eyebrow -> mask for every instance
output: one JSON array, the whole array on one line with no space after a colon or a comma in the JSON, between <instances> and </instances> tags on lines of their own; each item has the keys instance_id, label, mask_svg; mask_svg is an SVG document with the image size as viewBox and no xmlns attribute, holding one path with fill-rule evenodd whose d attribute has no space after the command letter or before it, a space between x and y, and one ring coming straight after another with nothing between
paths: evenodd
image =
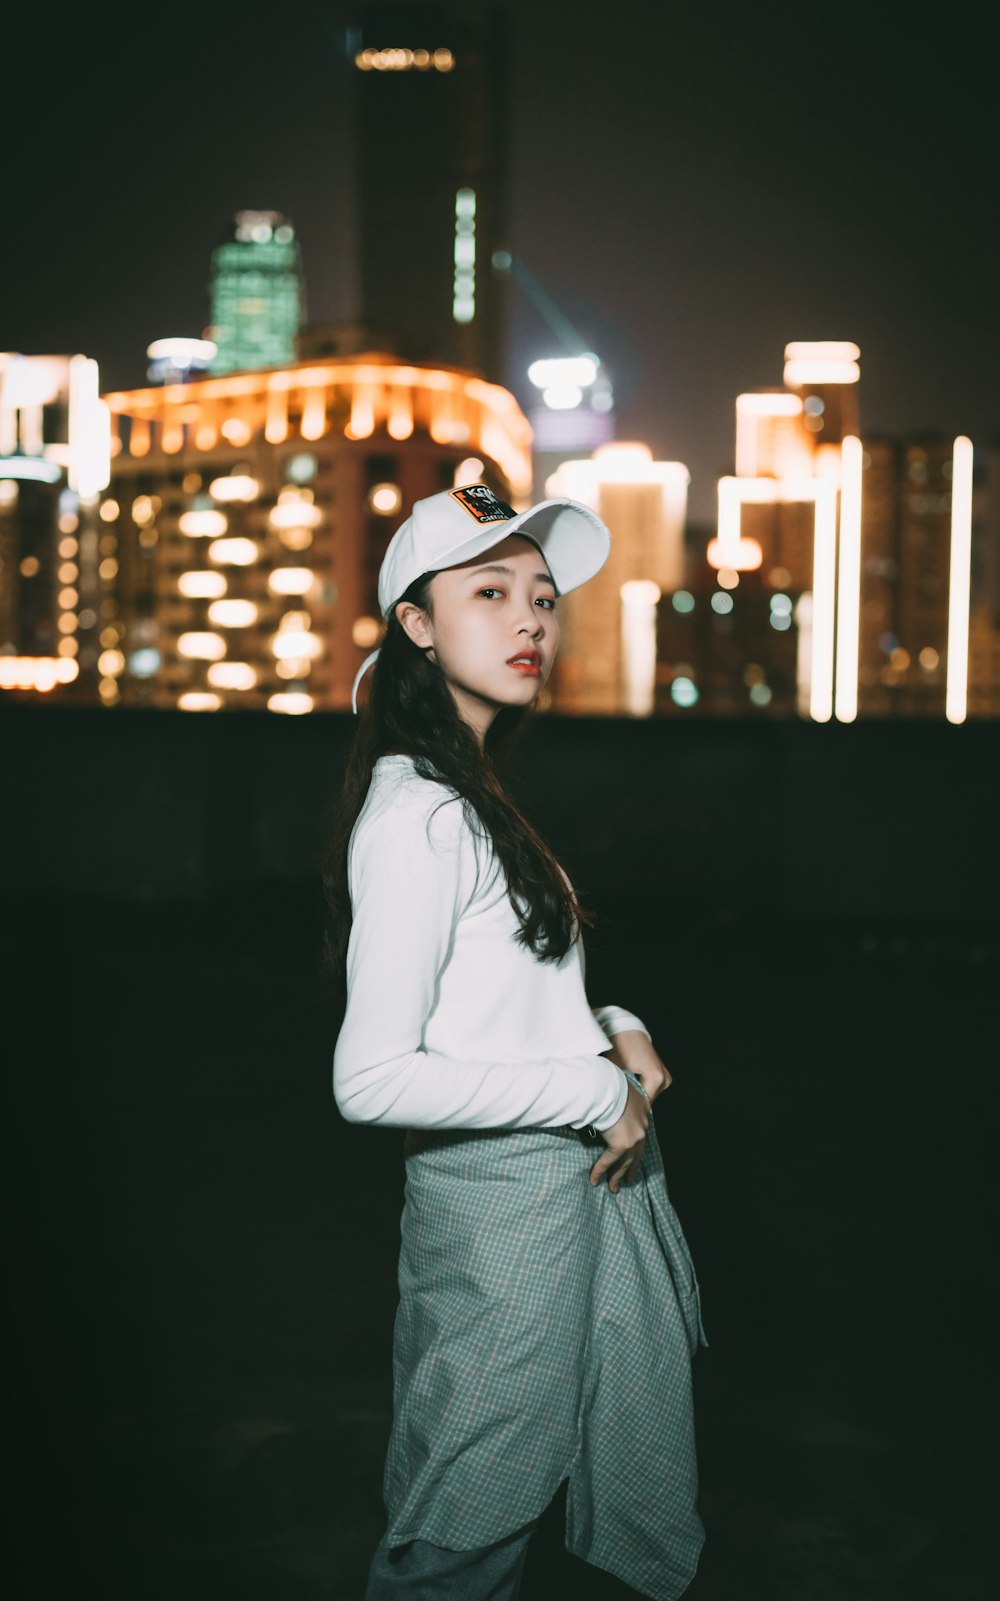
<instances>
[{"instance_id":1,"label":"eyebrow","mask_svg":"<svg viewBox=\"0 0 1000 1601\"><path fill-rule=\"evenodd\" d=\"M471 577L483 572L497 572L510 577L516 576L513 569L501 564L488 564L473 570L470 574ZM551 584L553 588L557 588L549 572L540 572L533 575L535 580Z\"/></svg>"}]
</instances>

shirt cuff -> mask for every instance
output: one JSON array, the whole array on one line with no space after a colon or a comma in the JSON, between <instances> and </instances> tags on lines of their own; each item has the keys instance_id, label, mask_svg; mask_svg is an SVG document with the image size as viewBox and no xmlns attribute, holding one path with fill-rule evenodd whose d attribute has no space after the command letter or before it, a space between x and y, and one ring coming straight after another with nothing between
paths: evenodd
<instances>
[{"instance_id":1,"label":"shirt cuff","mask_svg":"<svg viewBox=\"0 0 1000 1601\"><path fill-rule=\"evenodd\" d=\"M620 1069L622 1080L616 1106L613 1112L588 1125L588 1132L600 1132L613 1126L623 1114L628 1097L628 1082L624 1073Z\"/></svg>"},{"instance_id":2,"label":"shirt cuff","mask_svg":"<svg viewBox=\"0 0 1000 1601\"><path fill-rule=\"evenodd\" d=\"M636 1015L623 1008L611 1005L593 1008L593 1015L605 1034L610 1038L616 1034L631 1030L642 1032L647 1038L652 1039L647 1028Z\"/></svg>"}]
</instances>

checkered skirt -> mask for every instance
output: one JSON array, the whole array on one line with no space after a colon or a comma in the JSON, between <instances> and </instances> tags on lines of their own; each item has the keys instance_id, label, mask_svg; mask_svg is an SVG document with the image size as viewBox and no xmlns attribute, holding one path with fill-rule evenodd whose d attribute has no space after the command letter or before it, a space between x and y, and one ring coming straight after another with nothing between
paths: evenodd
<instances>
[{"instance_id":1,"label":"checkered skirt","mask_svg":"<svg viewBox=\"0 0 1000 1601\"><path fill-rule=\"evenodd\" d=\"M652 1118L637 1181L612 1194L605 1179L594 1187L588 1176L605 1143L577 1129L410 1130L404 1144L406 1171L393 1357L394 1418L383 1475L390 1547L418 1538L463 1551L492 1543L540 1515L567 1477L566 1549L658 1601L674 1601L691 1581L705 1536L699 1514L690 1363L700 1343L707 1346L693 1261L668 1192Z\"/></svg>"}]
</instances>

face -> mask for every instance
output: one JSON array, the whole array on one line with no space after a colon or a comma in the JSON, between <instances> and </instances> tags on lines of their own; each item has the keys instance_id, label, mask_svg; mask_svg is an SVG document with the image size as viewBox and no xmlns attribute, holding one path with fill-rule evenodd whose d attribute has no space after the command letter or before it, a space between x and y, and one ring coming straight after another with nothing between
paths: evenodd
<instances>
[{"instance_id":1,"label":"face","mask_svg":"<svg viewBox=\"0 0 1000 1601\"><path fill-rule=\"evenodd\" d=\"M543 557L532 541L514 533L483 553L459 565L436 573L430 584L431 613L425 613L411 603L399 603L396 616L412 640L440 664L462 717L483 737L498 712L505 706L526 706L534 701L551 671L560 635L555 586Z\"/></svg>"}]
</instances>

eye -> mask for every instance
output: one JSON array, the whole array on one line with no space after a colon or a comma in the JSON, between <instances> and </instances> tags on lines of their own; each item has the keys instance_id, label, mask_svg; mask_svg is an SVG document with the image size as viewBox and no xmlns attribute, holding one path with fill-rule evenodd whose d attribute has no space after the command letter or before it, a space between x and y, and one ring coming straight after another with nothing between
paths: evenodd
<instances>
[{"instance_id":1,"label":"eye","mask_svg":"<svg viewBox=\"0 0 1000 1601\"><path fill-rule=\"evenodd\" d=\"M538 597L536 604L540 604L549 609L554 610L556 606L556 601L554 597Z\"/></svg>"},{"instance_id":2,"label":"eye","mask_svg":"<svg viewBox=\"0 0 1000 1601\"><path fill-rule=\"evenodd\" d=\"M478 595L498 594L502 592L498 588L491 586L486 586L478 591Z\"/></svg>"}]
</instances>

